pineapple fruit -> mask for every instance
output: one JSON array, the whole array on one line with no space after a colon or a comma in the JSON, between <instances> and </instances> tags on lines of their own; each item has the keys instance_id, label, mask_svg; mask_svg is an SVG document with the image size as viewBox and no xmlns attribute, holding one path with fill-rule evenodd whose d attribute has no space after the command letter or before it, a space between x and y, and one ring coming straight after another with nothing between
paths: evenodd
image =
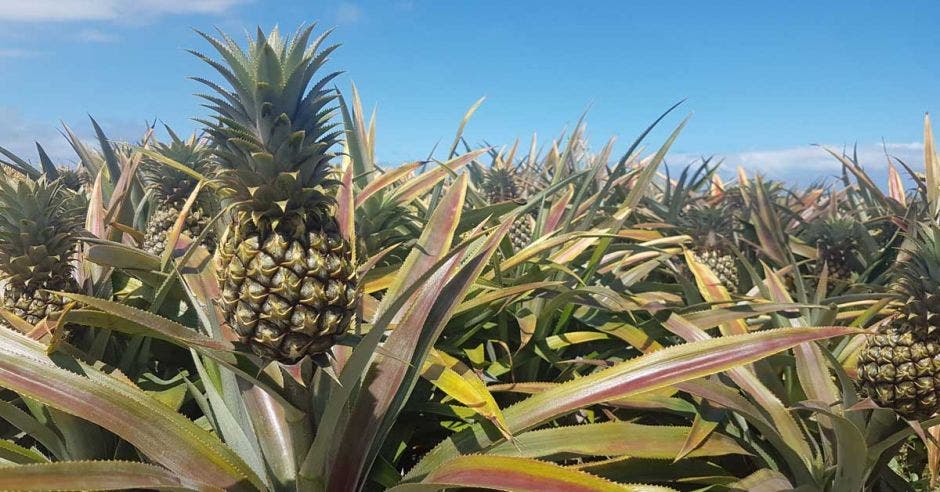
<instances>
[{"instance_id":1,"label":"pineapple fruit","mask_svg":"<svg viewBox=\"0 0 940 492\"><path fill-rule=\"evenodd\" d=\"M58 178L63 187L69 190L77 193L81 193L87 188L89 181L87 173L83 167L74 168L63 166L57 169Z\"/></svg>"},{"instance_id":2,"label":"pineapple fruit","mask_svg":"<svg viewBox=\"0 0 940 492\"><path fill-rule=\"evenodd\" d=\"M927 419L940 409L940 335L936 330L940 325L940 227L934 224L925 227L920 237L911 239L910 258L899 264L892 290L903 298L903 303L894 319L882 327L877 335L869 336L859 354L857 369L862 391L880 405L894 409L903 417L916 420Z\"/></svg>"},{"instance_id":3,"label":"pineapple fruit","mask_svg":"<svg viewBox=\"0 0 940 492\"><path fill-rule=\"evenodd\" d=\"M482 186L482 190L487 200L491 204L512 201L524 203L525 197L525 183L520 173L509 165L497 160L492 167L485 171ZM529 214L524 214L516 219L508 234L513 247L517 250L522 249L531 242L534 229L534 218Z\"/></svg>"},{"instance_id":4,"label":"pineapple fruit","mask_svg":"<svg viewBox=\"0 0 940 492\"><path fill-rule=\"evenodd\" d=\"M146 251L160 257L166 249L167 234L176 222L186 201L197 185L197 180L190 175L151 159L146 159L142 162L141 173L145 184L152 193L156 205L148 223L145 233L143 246ZM213 168L211 152L205 140L199 138L194 134L184 141L167 127L172 142L157 144L154 149L159 154L184 165L202 174L211 174ZM209 225L212 218L212 204L207 195L202 194L187 215L182 232L195 240ZM210 232L207 236L204 245L212 252L215 248L215 238Z\"/></svg>"},{"instance_id":5,"label":"pineapple fruit","mask_svg":"<svg viewBox=\"0 0 940 492\"><path fill-rule=\"evenodd\" d=\"M259 30L245 52L228 37L221 41L202 35L218 50L229 66L194 53L222 73L234 87L227 88L205 81L217 94L206 97L214 119L204 122L220 167L218 176L222 197L234 205L234 218L226 228L216 253L217 275L221 290L220 304L226 321L255 354L288 364L329 351L338 336L348 329L358 302L356 268L352 261L350 245L340 232L335 215L334 147L342 134L333 121L335 92L327 87L335 74L313 81L333 47L318 51L324 35L310 43L311 26L284 40L276 28L267 35Z\"/></svg>"},{"instance_id":6,"label":"pineapple fruit","mask_svg":"<svg viewBox=\"0 0 940 492\"><path fill-rule=\"evenodd\" d=\"M858 230L853 220L844 218L831 218L816 220L808 225L805 236L808 243L817 247L817 259L814 272L817 276L821 274L825 264L827 268L830 281L845 282L851 280L853 273L859 268L858 251Z\"/></svg>"},{"instance_id":7,"label":"pineapple fruit","mask_svg":"<svg viewBox=\"0 0 940 492\"><path fill-rule=\"evenodd\" d=\"M73 277L72 256L76 249L81 228L82 216L75 206L74 193L65 188L60 179L49 183L43 175L37 181L22 176L15 178L5 177L0 180L0 270L4 281L2 297L5 309L34 325L53 312L61 310L65 300L47 291L77 291L78 287Z\"/></svg>"},{"instance_id":8,"label":"pineapple fruit","mask_svg":"<svg viewBox=\"0 0 940 492\"><path fill-rule=\"evenodd\" d=\"M685 211L680 218L680 226L683 232L692 237L692 255L699 262L707 266L718 278L724 287L732 294L738 291L738 270L732 247L734 243L734 218L729 207L721 205L695 204Z\"/></svg>"}]
</instances>

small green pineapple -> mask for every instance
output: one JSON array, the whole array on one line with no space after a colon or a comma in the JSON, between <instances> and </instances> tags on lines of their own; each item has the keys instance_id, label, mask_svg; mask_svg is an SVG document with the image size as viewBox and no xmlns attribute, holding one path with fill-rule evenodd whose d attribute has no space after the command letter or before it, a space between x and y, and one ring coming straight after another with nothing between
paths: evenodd
<instances>
[{"instance_id":1,"label":"small green pineapple","mask_svg":"<svg viewBox=\"0 0 940 492\"><path fill-rule=\"evenodd\" d=\"M494 204L509 201L524 203L528 188L527 182L516 168L497 160L492 167L486 170L483 178L482 189L489 203ZM521 250L531 242L535 224L535 218L530 214L523 214L512 225L508 235L515 250Z\"/></svg>"},{"instance_id":2,"label":"small green pineapple","mask_svg":"<svg viewBox=\"0 0 940 492\"><path fill-rule=\"evenodd\" d=\"M33 325L53 312L61 310L64 300L47 291L77 291L78 287L73 276L72 256L76 250L81 229L82 215L75 205L74 194L59 181L48 182L44 175L37 180L24 177L0 178L0 269L4 282L2 297L4 308Z\"/></svg>"},{"instance_id":3,"label":"small green pineapple","mask_svg":"<svg viewBox=\"0 0 940 492\"><path fill-rule=\"evenodd\" d=\"M735 235L734 219L731 208L723 205L695 204L682 213L679 221L682 232L692 237L692 245L691 252L694 258L705 265L716 275L723 285L730 293L738 292L738 269L733 250Z\"/></svg>"},{"instance_id":4,"label":"small green pineapple","mask_svg":"<svg viewBox=\"0 0 940 492\"><path fill-rule=\"evenodd\" d=\"M861 265L858 255L858 238L859 224L849 218L828 218L816 220L808 225L804 236L807 243L817 248L817 260L815 264L815 275L820 275L825 264L828 268L829 281L842 282L849 282Z\"/></svg>"},{"instance_id":5,"label":"small green pineapple","mask_svg":"<svg viewBox=\"0 0 940 492\"><path fill-rule=\"evenodd\" d=\"M145 233L143 246L146 251L160 257L166 249L167 234L175 224L185 203L197 185L197 180L191 175L148 158L142 162L141 171L144 183L153 194L155 208L149 220ZM184 140L178 137L171 129L166 127L171 139L170 143L158 143L153 151L188 167L201 174L211 176L214 169L211 152L205 140L199 138L194 134ZM194 240L209 226L215 207L208 193L201 193L199 198L187 215L182 232ZM216 237L210 232L207 236L204 245L211 251L215 251Z\"/></svg>"}]
</instances>

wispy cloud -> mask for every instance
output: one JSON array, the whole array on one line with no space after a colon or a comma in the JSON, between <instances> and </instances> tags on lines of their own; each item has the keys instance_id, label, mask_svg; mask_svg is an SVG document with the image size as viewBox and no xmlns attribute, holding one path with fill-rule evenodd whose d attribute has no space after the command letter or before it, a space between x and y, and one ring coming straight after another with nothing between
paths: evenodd
<instances>
[{"instance_id":1,"label":"wispy cloud","mask_svg":"<svg viewBox=\"0 0 940 492\"><path fill-rule=\"evenodd\" d=\"M94 43L109 43L117 41L120 38L115 34L98 29L88 28L87 29L83 29L78 33L77 38L82 41Z\"/></svg>"},{"instance_id":2,"label":"wispy cloud","mask_svg":"<svg viewBox=\"0 0 940 492\"><path fill-rule=\"evenodd\" d=\"M105 21L117 20L129 16L141 18L178 14L221 14L240 4L245 3L250 0L31 0L27 1L4 0L0 2L0 21L33 22Z\"/></svg>"},{"instance_id":3,"label":"wispy cloud","mask_svg":"<svg viewBox=\"0 0 940 492\"><path fill-rule=\"evenodd\" d=\"M28 58L36 56L40 53L39 52L31 50L12 48L0 48L0 59L7 58Z\"/></svg>"},{"instance_id":4,"label":"wispy cloud","mask_svg":"<svg viewBox=\"0 0 940 492\"><path fill-rule=\"evenodd\" d=\"M30 162L38 163L35 143L39 142L55 162L63 164L74 164L78 158L66 139L60 134L61 123L57 121L41 122L28 117L18 110L8 106L0 106L0 146ZM110 139L118 141L137 141L146 129L141 122L119 120L107 118L98 118L99 122ZM95 135L87 119L74 122L69 122L69 126L76 132L79 138L93 146L97 146Z\"/></svg>"},{"instance_id":5,"label":"wispy cloud","mask_svg":"<svg viewBox=\"0 0 940 492\"><path fill-rule=\"evenodd\" d=\"M840 155L843 151L850 157L854 151L852 146L829 144L827 145L810 145L786 148L749 150L710 154L706 152L705 156L713 155L717 159L723 159L721 174L731 174L739 166L749 171L760 172L772 177L812 181L820 177L834 175L841 171L841 162L826 151L827 148ZM923 143L882 143L859 144L857 148L858 161L866 170L880 171L887 167L887 159L885 154L900 159L914 169L923 168ZM674 164L684 164L698 159L704 154L682 153L670 154L668 160Z\"/></svg>"},{"instance_id":6,"label":"wispy cloud","mask_svg":"<svg viewBox=\"0 0 940 492\"><path fill-rule=\"evenodd\" d=\"M341 24L353 24L363 19L363 10L358 6L348 2L343 2L338 5L336 13L337 22Z\"/></svg>"}]
</instances>

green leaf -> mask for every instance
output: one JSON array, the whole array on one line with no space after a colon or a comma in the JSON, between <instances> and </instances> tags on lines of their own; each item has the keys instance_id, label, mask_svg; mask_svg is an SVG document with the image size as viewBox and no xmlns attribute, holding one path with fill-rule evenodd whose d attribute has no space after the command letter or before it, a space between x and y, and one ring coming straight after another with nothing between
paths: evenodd
<instances>
[{"instance_id":1,"label":"green leaf","mask_svg":"<svg viewBox=\"0 0 940 492\"><path fill-rule=\"evenodd\" d=\"M9 330L0 330L0 385L49 406L92 422L112 432L132 444L150 459L180 475L202 484L218 487L230 487L247 482L261 489L263 483L240 458L214 436L150 397L138 388L73 359L57 354L55 362L45 354L45 346Z\"/></svg>"},{"instance_id":2,"label":"green leaf","mask_svg":"<svg viewBox=\"0 0 940 492\"><path fill-rule=\"evenodd\" d=\"M187 480L164 468L144 463L121 461L73 461L0 467L0 489L5 490L53 491L62 490L86 490L90 491L124 489L174 489L178 490L199 488L206 486L200 482Z\"/></svg>"},{"instance_id":3,"label":"green leaf","mask_svg":"<svg viewBox=\"0 0 940 492\"><path fill-rule=\"evenodd\" d=\"M706 485L714 485L735 482L737 478L717 465L709 463L703 460L688 460L678 464L663 460L623 458L614 458L606 460L589 462L570 467L584 471L612 480L625 482L683 484L689 484L696 483Z\"/></svg>"},{"instance_id":4,"label":"green leaf","mask_svg":"<svg viewBox=\"0 0 940 492\"><path fill-rule=\"evenodd\" d=\"M56 292L61 296L72 299L99 310L74 310L66 314L66 319L71 322L115 330L135 335L143 334L175 343L185 348L196 347L219 351L230 351L235 348L230 342L210 338L179 323L149 312L130 306L79 294L63 292Z\"/></svg>"},{"instance_id":5,"label":"green leaf","mask_svg":"<svg viewBox=\"0 0 940 492\"><path fill-rule=\"evenodd\" d=\"M549 389L504 410L509 429L514 435L580 408L670 386L747 364L807 341L857 333L858 330L842 327L822 327L818 328L787 328L699 341L663 349L611 367ZM478 425L446 440L425 457L406 477L413 479L421 477L458 454L485 450L496 442Z\"/></svg>"},{"instance_id":6,"label":"green leaf","mask_svg":"<svg viewBox=\"0 0 940 492\"><path fill-rule=\"evenodd\" d=\"M335 468L330 480L330 490L341 491L355 489L363 471L375 458L377 447L391 427L417 380L422 363L446 323L488 261L511 226L513 218L509 217L488 239L483 248L462 265L456 261L442 275L423 286L408 309L394 328L383 347L383 355L371 367L363 387L369 398L360 397L361 404L354 407L344 434L339 440L340 448L335 457ZM466 175L462 175L443 198L434 215L448 215L439 219L449 232L446 236L448 244L460 215L466 187ZM439 256L442 245L427 244L422 236L422 248L415 263L420 264L428 260L420 257L429 254ZM377 324L372 329L386 329ZM462 243L460 249L467 248L466 243ZM431 224L438 221L432 216Z\"/></svg>"},{"instance_id":7,"label":"green leaf","mask_svg":"<svg viewBox=\"0 0 940 492\"><path fill-rule=\"evenodd\" d=\"M819 346L814 343L800 345L794 349L797 374L802 388L809 399L821 401L831 405L841 401L842 397L832 378L831 373ZM766 278L765 283L773 301L783 303L789 303L793 301L782 280L774 271L765 264L763 265ZM781 318L781 324L795 326L804 326L808 324L804 317L792 319Z\"/></svg>"},{"instance_id":8,"label":"green leaf","mask_svg":"<svg viewBox=\"0 0 940 492\"><path fill-rule=\"evenodd\" d=\"M141 148L138 150L145 156L153 160L170 168L185 174L201 182L207 182L207 177L189 167L162 154L162 153L147 149Z\"/></svg>"},{"instance_id":9,"label":"green leaf","mask_svg":"<svg viewBox=\"0 0 940 492\"><path fill-rule=\"evenodd\" d=\"M783 492L795 490L793 486L785 475L777 471L768 469L762 469L730 485L731 490L741 490L765 492Z\"/></svg>"},{"instance_id":10,"label":"green leaf","mask_svg":"<svg viewBox=\"0 0 940 492\"><path fill-rule=\"evenodd\" d=\"M48 462L47 458L35 450L26 448L8 440L0 440L0 459L19 464L41 463Z\"/></svg>"},{"instance_id":11,"label":"green leaf","mask_svg":"<svg viewBox=\"0 0 940 492\"><path fill-rule=\"evenodd\" d=\"M392 199L398 203L403 204L408 203L420 196L439 182L446 177L451 175L461 168L467 165L474 159L485 153L487 149L480 149L462 155L446 162L429 171L423 173L409 180L399 187L395 189Z\"/></svg>"},{"instance_id":12,"label":"green leaf","mask_svg":"<svg viewBox=\"0 0 940 492\"><path fill-rule=\"evenodd\" d=\"M508 433L502 413L494 398L478 375L457 359L444 352L432 349L422 367L422 376L450 397L458 401L492 422L500 429L506 432L505 437L511 437Z\"/></svg>"},{"instance_id":13,"label":"green leaf","mask_svg":"<svg viewBox=\"0 0 940 492\"><path fill-rule=\"evenodd\" d=\"M34 439L45 448L54 456L59 459L67 459L69 456L65 444L62 439L52 428L48 427L28 413L9 402L0 400L0 418L6 421L14 427L22 431Z\"/></svg>"},{"instance_id":14,"label":"green leaf","mask_svg":"<svg viewBox=\"0 0 940 492\"><path fill-rule=\"evenodd\" d=\"M447 488L469 487L524 492L566 491L571 492L664 492L674 490L664 487L641 485L628 485L618 484L584 472L532 459L511 457L470 455L457 457L437 467L425 477L421 484L403 484L390 489L390 492L422 492Z\"/></svg>"},{"instance_id":15,"label":"green leaf","mask_svg":"<svg viewBox=\"0 0 940 492\"><path fill-rule=\"evenodd\" d=\"M729 370L728 375L734 382L752 397L771 418L774 426L785 440L787 444L804 462L807 469L811 469L815 458L805 436L788 410L779 399L749 368L737 367ZM664 323L665 327L689 342L697 341L714 340L707 334L679 316L673 313ZM817 328L798 328L804 330L812 330Z\"/></svg>"},{"instance_id":16,"label":"green leaf","mask_svg":"<svg viewBox=\"0 0 940 492\"><path fill-rule=\"evenodd\" d=\"M869 471L866 466L868 447L865 437L860 429L848 419L830 410L826 402L804 401L797 407L811 410L822 415L826 415L834 432L836 449L835 464L835 475L833 479L833 492L853 492L863 489Z\"/></svg>"},{"instance_id":17,"label":"green leaf","mask_svg":"<svg viewBox=\"0 0 940 492\"><path fill-rule=\"evenodd\" d=\"M675 459L694 428L674 426L642 425L627 422L603 422L530 431L517 436L512 440L490 448L485 454L550 459L567 457L572 455L587 456L627 456L639 458ZM730 438L719 434L712 434L686 456L693 457L718 456L732 454L749 454Z\"/></svg>"}]
</instances>

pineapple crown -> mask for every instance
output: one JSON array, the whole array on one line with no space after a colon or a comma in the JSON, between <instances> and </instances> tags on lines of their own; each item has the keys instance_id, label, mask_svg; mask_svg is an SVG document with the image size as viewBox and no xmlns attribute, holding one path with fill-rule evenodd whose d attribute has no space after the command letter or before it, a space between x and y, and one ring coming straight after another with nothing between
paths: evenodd
<instances>
[{"instance_id":1,"label":"pineapple crown","mask_svg":"<svg viewBox=\"0 0 940 492\"><path fill-rule=\"evenodd\" d=\"M806 228L804 234L804 240L813 245L826 250L839 250L846 251L855 248L857 244L859 231L857 222L851 219L843 218L828 218L810 222Z\"/></svg>"},{"instance_id":2,"label":"pineapple crown","mask_svg":"<svg viewBox=\"0 0 940 492\"><path fill-rule=\"evenodd\" d=\"M58 178L62 185L67 189L74 192L79 192L85 188L89 182L87 173L83 167L74 168L62 166L57 168Z\"/></svg>"},{"instance_id":3,"label":"pineapple crown","mask_svg":"<svg viewBox=\"0 0 940 492\"><path fill-rule=\"evenodd\" d=\"M65 188L61 179L49 182L43 174L38 180L26 179L0 179L0 274L13 285L34 289L42 288L52 282L62 281L71 275L72 268L70 263L71 255L75 250L81 229L81 214L75 206L75 193Z\"/></svg>"},{"instance_id":4,"label":"pineapple crown","mask_svg":"<svg viewBox=\"0 0 940 492\"><path fill-rule=\"evenodd\" d=\"M695 242L701 247L710 248L720 248L732 242L735 225L734 218L729 207L720 203L715 205L701 204L693 205L684 211L679 218L679 224L685 233L690 234Z\"/></svg>"},{"instance_id":5,"label":"pineapple crown","mask_svg":"<svg viewBox=\"0 0 940 492\"><path fill-rule=\"evenodd\" d=\"M141 171L143 180L146 186L153 191L158 203L177 203L187 199L197 184L197 180L188 174L165 165L151 158L145 158L141 164ZM171 139L168 143L161 142L154 145L154 151L167 158L182 164L199 173L212 176L213 170L212 153L207 141L198 137L195 133L183 141L168 125L166 129Z\"/></svg>"},{"instance_id":6,"label":"pineapple crown","mask_svg":"<svg viewBox=\"0 0 940 492\"><path fill-rule=\"evenodd\" d=\"M485 172L483 184L483 188L490 202L495 203L519 199L521 195L516 173L511 167L505 166L493 166Z\"/></svg>"},{"instance_id":7,"label":"pineapple crown","mask_svg":"<svg viewBox=\"0 0 940 492\"><path fill-rule=\"evenodd\" d=\"M917 228L916 235L909 235L904 249L908 256L904 261L898 263L893 288L894 290L917 300L924 301L929 298L936 300L927 308L934 312L940 312L940 299L937 295L937 289L940 284L940 227L935 223L922 223Z\"/></svg>"},{"instance_id":8,"label":"pineapple crown","mask_svg":"<svg viewBox=\"0 0 940 492\"><path fill-rule=\"evenodd\" d=\"M222 76L229 87L201 78L193 78L213 90L213 94L200 94L213 114L211 120L196 120L205 125L220 167L221 195L233 201L239 211L258 227L276 227L280 224L297 225L307 223L311 218L328 216L334 205L333 191L339 182L330 178L334 172L331 163L336 154L331 149L339 142L343 132L334 121L336 91L326 87L338 72L313 80L337 45L320 48L329 31L311 41L312 25L286 38L282 37L277 28L266 34L260 29L244 51L234 40L222 33L220 40L199 32L220 54L224 61L216 61L196 51L190 52L211 66Z\"/></svg>"}]
</instances>

